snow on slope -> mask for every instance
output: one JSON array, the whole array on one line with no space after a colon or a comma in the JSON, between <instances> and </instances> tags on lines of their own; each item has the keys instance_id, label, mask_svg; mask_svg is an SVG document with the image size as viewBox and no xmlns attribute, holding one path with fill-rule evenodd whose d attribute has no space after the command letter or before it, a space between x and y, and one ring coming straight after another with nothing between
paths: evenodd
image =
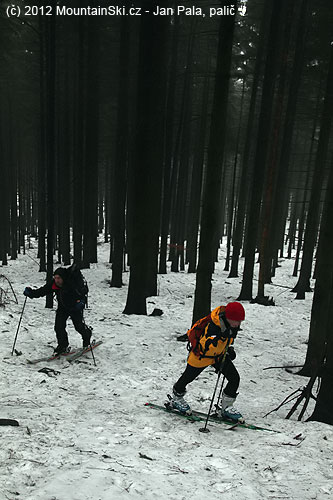
<instances>
[{"instance_id":1,"label":"snow on slope","mask_svg":"<svg viewBox=\"0 0 333 500\"><path fill-rule=\"evenodd\" d=\"M47 364L28 365L25 360L51 353L55 342L53 326L55 312L44 308L45 299L28 300L16 348L23 352L21 356L9 356L23 303L22 291L26 285L42 286L45 274L38 273L38 266L26 255L0 269L12 282L21 303L8 305L0 310L1 371L0 388L0 418L17 418L20 427L0 427L0 499L49 500L104 500L128 498L195 500L204 498L229 500L288 499L333 499L333 428L324 424L298 422L296 415L289 421L284 419L291 404L264 418L265 414L276 407L286 396L306 384L308 380L279 369L263 371L264 366L301 365L306 352L312 296L308 293L305 301L296 301L288 289L270 285L265 292L276 299L276 307L267 307L245 303L246 319L236 341L236 364L242 377L237 405L249 422L276 429L279 433L241 429L229 430L227 426L211 423L209 435L198 432L200 425L172 415L146 408L143 403L150 401L161 404L186 365L186 345L175 340L178 334L184 333L191 324L195 276L182 272L159 276L159 296L148 299L149 313L157 306L165 312L161 317L124 316L122 311L126 302L127 286L117 289L109 288L108 245L100 245L99 263L84 271L90 287L90 310L85 312L86 322L94 327L94 337L105 342L94 351L97 364L95 368L89 354L72 364L62 358L47 365L61 372L52 378L37 371ZM214 371L208 368L189 387L187 398L193 408L207 412L216 380ZM240 290L240 279L227 279L222 255L213 280L212 307L235 300ZM291 277L293 263L284 259L273 282L292 286L296 279ZM71 346L80 346L80 337L70 323L69 334ZM129 276L126 272L124 279L126 286Z\"/></svg>"}]
</instances>

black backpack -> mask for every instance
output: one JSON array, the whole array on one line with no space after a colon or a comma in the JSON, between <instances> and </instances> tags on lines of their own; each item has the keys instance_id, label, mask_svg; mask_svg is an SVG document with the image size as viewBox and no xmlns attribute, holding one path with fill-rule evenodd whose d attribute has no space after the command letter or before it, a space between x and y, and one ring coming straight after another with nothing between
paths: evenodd
<instances>
[{"instance_id":1,"label":"black backpack","mask_svg":"<svg viewBox=\"0 0 333 500\"><path fill-rule=\"evenodd\" d=\"M74 263L69 267L67 268L68 274L68 282L70 285L80 296L85 297L87 304L88 298L88 293L89 291L87 283L78 265Z\"/></svg>"}]
</instances>

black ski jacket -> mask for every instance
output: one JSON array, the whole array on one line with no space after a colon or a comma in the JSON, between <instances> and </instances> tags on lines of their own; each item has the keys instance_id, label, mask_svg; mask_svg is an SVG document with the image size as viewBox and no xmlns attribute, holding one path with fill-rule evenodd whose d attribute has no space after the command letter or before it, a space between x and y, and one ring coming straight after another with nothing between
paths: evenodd
<instances>
[{"instance_id":1,"label":"black ski jacket","mask_svg":"<svg viewBox=\"0 0 333 500\"><path fill-rule=\"evenodd\" d=\"M59 308L63 308L69 310L74 310L77 302L82 301L86 302L86 296L88 292L88 287L85 285L81 287L81 289L74 288L74 286L70 283L65 281L61 288L56 286L54 279L52 281L37 289L33 289L31 294L31 298L37 298L45 296L53 292L57 299Z\"/></svg>"}]
</instances>

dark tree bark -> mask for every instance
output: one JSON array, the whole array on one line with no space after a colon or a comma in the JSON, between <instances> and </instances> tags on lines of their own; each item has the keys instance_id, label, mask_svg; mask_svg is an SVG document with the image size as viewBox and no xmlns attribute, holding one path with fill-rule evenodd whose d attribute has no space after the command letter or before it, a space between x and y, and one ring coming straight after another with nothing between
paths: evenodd
<instances>
[{"instance_id":1,"label":"dark tree bark","mask_svg":"<svg viewBox=\"0 0 333 500\"><path fill-rule=\"evenodd\" d=\"M249 191L250 177L250 160L251 146L254 141L254 124L255 114L259 84L262 69L264 50L266 44L267 30L267 18L271 8L269 0L266 0L265 2L261 24L260 28L260 32L252 85L250 105L248 114L246 136L242 162L240 184L236 216L233 235L233 247L230 272L228 277L238 277L238 267L240 254L242 246L246 209Z\"/></svg>"},{"instance_id":2,"label":"dark tree bark","mask_svg":"<svg viewBox=\"0 0 333 500\"><path fill-rule=\"evenodd\" d=\"M177 61L179 34L179 17L175 15L174 24L172 27L172 43L167 94L165 128L165 156L163 180L161 225L161 242L160 247L159 274L166 274L167 270L166 266L167 258L167 246L170 224L171 196L171 192L176 172L176 167L174 163L174 121L175 99L177 68Z\"/></svg>"},{"instance_id":3,"label":"dark tree bark","mask_svg":"<svg viewBox=\"0 0 333 500\"><path fill-rule=\"evenodd\" d=\"M47 188L47 275L47 281L52 280L53 270L53 255L55 239L55 207L54 192L55 178L54 174L55 170L55 94L56 60L55 50L56 24L56 16L51 16L45 20L46 66L46 153L47 163L46 170L47 180L46 184ZM53 308L53 294L46 295L46 308ZM55 9L55 1L53 1L53 9Z\"/></svg>"},{"instance_id":4,"label":"dark tree bark","mask_svg":"<svg viewBox=\"0 0 333 500\"><path fill-rule=\"evenodd\" d=\"M332 223L333 213L333 169L331 168L323 218L320 231L320 245L321 250L317 267L317 275L311 317L309 341L305 364L300 374L305 374L318 375L322 377L321 384L314 411L309 420L314 420L333 425L333 400L332 395L333 373L333 337L331 325L331 314L333 306L333 262L331 258L333 251L333 227Z\"/></svg>"},{"instance_id":5,"label":"dark tree bark","mask_svg":"<svg viewBox=\"0 0 333 500\"><path fill-rule=\"evenodd\" d=\"M59 139L58 143L57 184L58 233L59 243L59 262L63 261L64 265L70 265L70 221L71 193L71 177L72 172L71 155L71 139L73 131L71 124L72 111L71 104L71 90L69 77L70 61L68 53L66 53L64 59L65 70L64 73L64 79L62 83L63 94L63 100L59 102L58 107L62 107L62 112L59 117L58 112L58 135Z\"/></svg>"},{"instance_id":6,"label":"dark tree bark","mask_svg":"<svg viewBox=\"0 0 333 500\"><path fill-rule=\"evenodd\" d=\"M311 275L313 254L317 238L320 210L320 200L325 174L326 161L330 134L332 120L333 106L333 46L330 47L330 57L325 97L323 105L322 118L315 166L306 226L304 237L303 255L299 279L294 289L297 294L296 299L305 299L305 291L310 291L310 279Z\"/></svg>"},{"instance_id":7,"label":"dark tree bark","mask_svg":"<svg viewBox=\"0 0 333 500\"><path fill-rule=\"evenodd\" d=\"M230 197L228 205L228 212L227 235L227 251L226 255L224 271L229 271L230 258L231 244L235 214L235 210L236 202L235 198L236 194L236 177L239 153L240 136L243 114L243 109L245 89L245 79L243 78L242 88L242 92L240 110L240 114L238 127L234 160L232 177L231 190Z\"/></svg>"},{"instance_id":8,"label":"dark tree bark","mask_svg":"<svg viewBox=\"0 0 333 500\"><path fill-rule=\"evenodd\" d=\"M164 104L165 86L165 38L167 26L167 21L161 16L154 16L144 11L156 7L157 3L145 0L143 4L143 15L141 21L137 99L137 126L135 139L134 154L129 179L129 201L128 212L130 232L130 279L126 306L124 310L124 314L146 314L146 297L152 294L157 288L157 263L160 216L163 152L164 147L163 140L165 103Z\"/></svg>"},{"instance_id":9,"label":"dark tree bark","mask_svg":"<svg viewBox=\"0 0 333 500\"><path fill-rule=\"evenodd\" d=\"M267 161L266 174L263 197L263 202L261 211L262 215L262 229L260 235L260 241L259 245L260 249L259 270L257 299L261 302L264 298L264 291L265 283L271 282L271 277L272 261L274 249L272 245L275 235L279 234L278 230L280 221L276 221L275 225L272 224L276 198L281 196L280 186L277 186L277 178L280 164L279 162L280 142L282 123L283 108L286 84L287 72L287 63L289 51L293 10L293 4L289 3L286 8L283 36L281 43L279 81L277 92L274 114L272 118L272 137ZM276 235L275 241L278 239ZM279 188L277 194L277 187Z\"/></svg>"},{"instance_id":10,"label":"dark tree bark","mask_svg":"<svg viewBox=\"0 0 333 500\"><path fill-rule=\"evenodd\" d=\"M202 107L200 120L197 131L197 136L192 173L191 197L190 199L189 218L187 240L187 249L188 273L196 273L198 235L200 216L201 198L205 152L205 146L206 142L208 113L207 113L209 90L209 81L206 77L203 88Z\"/></svg>"},{"instance_id":11,"label":"dark tree bark","mask_svg":"<svg viewBox=\"0 0 333 500\"><path fill-rule=\"evenodd\" d=\"M9 220L8 203L7 194L9 191L7 183L8 181L8 162L6 161L5 146L4 124L3 123L2 116L0 119L0 152L1 156L0 171L0 260L2 261L2 265L6 265L7 263L8 242L7 237L9 224Z\"/></svg>"},{"instance_id":12,"label":"dark tree bark","mask_svg":"<svg viewBox=\"0 0 333 500\"><path fill-rule=\"evenodd\" d=\"M123 258L125 243L125 215L127 171L128 153L128 145L129 141L128 136L128 94L129 88L128 81L129 75L128 71L129 67L130 35L129 17L123 16L121 20L120 50L119 55L119 70L120 68L118 95L117 126L116 158L114 172L113 207L112 212L113 220L112 224L113 232L112 278L111 279L111 287L122 287L122 280Z\"/></svg>"},{"instance_id":13,"label":"dark tree bark","mask_svg":"<svg viewBox=\"0 0 333 500\"><path fill-rule=\"evenodd\" d=\"M45 132L46 114L46 82L45 73L46 69L45 50L45 33L44 18L40 13L39 20L39 45L40 49L39 66L40 117L40 143L37 168L38 188L38 246L39 268L39 272L46 272L46 246L45 242L46 238L46 162L46 136Z\"/></svg>"},{"instance_id":14,"label":"dark tree bark","mask_svg":"<svg viewBox=\"0 0 333 500\"><path fill-rule=\"evenodd\" d=\"M86 28L87 32L86 67L90 69L87 72L87 89L86 93L87 103L86 107L85 134L85 160L84 179L83 228L83 267L87 268L91 263L97 263L98 210L98 153L99 121L99 54L100 50L99 37L99 29L98 20L91 16L88 20Z\"/></svg>"},{"instance_id":15,"label":"dark tree bark","mask_svg":"<svg viewBox=\"0 0 333 500\"><path fill-rule=\"evenodd\" d=\"M272 110L272 105L274 94L278 59L279 35L281 28L282 16L282 12L285 7L285 0L281 1L273 0L273 7L270 22L270 29L268 41L268 46L260 112L257 144L255 158L253 175L252 194L248 217L245 247L245 259L242 286L241 291L239 296L239 300L251 300L252 296L253 276L258 229L258 223L261 205L262 193L269 142L271 128Z\"/></svg>"},{"instance_id":16,"label":"dark tree bark","mask_svg":"<svg viewBox=\"0 0 333 500\"><path fill-rule=\"evenodd\" d=\"M173 186L173 196L172 213L170 233L170 241L171 249L169 258L172 262L171 267L171 272L178 272L180 263L184 260L184 246L186 218L186 206L189 176L189 160L190 154L189 150L191 126L192 83L192 72L195 26L195 22L191 22L191 29L187 50L185 75L184 80L181 101L181 108L174 155L174 162L177 169L177 179Z\"/></svg>"},{"instance_id":17,"label":"dark tree bark","mask_svg":"<svg viewBox=\"0 0 333 500\"><path fill-rule=\"evenodd\" d=\"M286 213L286 207L288 203L288 195L287 184L293 136L295 125L296 112L299 90L304 63L305 41L307 30L308 8L308 0L300 0L298 5L295 11L298 24L295 44L291 78L289 90L284 124L278 175L277 179L278 195L275 192L275 203L274 216L272 222L272 227L278 228L274 235L273 247L277 248L279 243L279 238L283 243L283 237L280 236L283 231L285 223L283 214ZM283 250L283 244L280 249Z\"/></svg>"},{"instance_id":18,"label":"dark tree bark","mask_svg":"<svg viewBox=\"0 0 333 500\"><path fill-rule=\"evenodd\" d=\"M14 147L12 134L9 132L14 129L11 119L9 131L8 142L9 149L10 167L8 173L8 192L10 208L10 252L11 260L15 260L17 257L17 240L18 228L17 205L17 172L18 168L17 163L14 152Z\"/></svg>"},{"instance_id":19,"label":"dark tree bark","mask_svg":"<svg viewBox=\"0 0 333 500\"><path fill-rule=\"evenodd\" d=\"M211 131L208 149L207 170L203 203L199 249L199 254L193 315L192 320L194 322L209 313L211 306L211 282L214 265L214 254L219 232L219 216L216 209L219 205L221 186L222 165L224 154L226 123L226 113L228 101L229 85L233 38L235 22L235 16L227 16L222 18L220 22L214 95L211 122ZM221 1L221 7L225 6L228 2Z\"/></svg>"},{"instance_id":20,"label":"dark tree bark","mask_svg":"<svg viewBox=\"0 0 333 500\"><path fill-rule=\"evenodd\" d=\"M87 115L86 110L87 71L86 62L86 19L81 16L78 20L78 34L79 38L78 59L78 65L75 84L76 90L73 97L74 101L74 143L73 166L73 234L74 262L80 266L82 265L83 226L83 217L84 211L83 204L84 182L83 173L85 170L85 145L86 119Z\"/></svg>"}]
</instances>

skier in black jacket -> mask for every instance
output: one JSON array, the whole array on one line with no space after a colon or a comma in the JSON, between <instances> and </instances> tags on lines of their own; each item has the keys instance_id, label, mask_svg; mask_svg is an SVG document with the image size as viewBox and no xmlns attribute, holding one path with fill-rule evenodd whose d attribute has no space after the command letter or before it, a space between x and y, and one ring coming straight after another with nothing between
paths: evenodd
<instances>
[{"instance_id":1,"label":"skier in black jacket","mask_svg":"<svg viewBox=\"0 0 333 500\"><path fill-rule=\"evenodd\" d=\"M56 269L53 275L53 280L45 285L37 289L33 289L27 286L24 291L24 295L30 298L37 298L45 296L50 293L55 293L58 303L58 307L56 312L55 325L55 330L58 344L55 350L56 355L66 352L69 344L66 328L67 317L71 317L74 327L81 334L83 341L83 347L89 346L92 332L90 328L84 323L83 316L83 310L87 301L86 296L88 292L88 288L81 275L81 280L74 280L74 273L75 267L71 266L71 268L61 268Z\"/></svg>"}]
</instances>

